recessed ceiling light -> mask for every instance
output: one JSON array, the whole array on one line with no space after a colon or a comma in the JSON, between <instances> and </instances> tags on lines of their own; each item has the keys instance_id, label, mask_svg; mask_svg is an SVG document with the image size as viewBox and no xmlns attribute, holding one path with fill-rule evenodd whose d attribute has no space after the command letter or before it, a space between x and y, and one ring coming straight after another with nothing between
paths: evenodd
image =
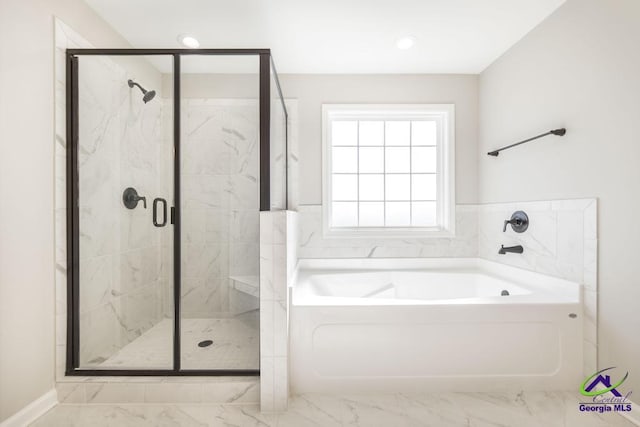
<instances>
[{"instance_id":1,"label":"recessed ceiling light","mask_svg":"<svg viewBox=\"0 0 640 427\"><path fill-rule=\"evenodd\" d=\"M180 34L177 39L178 39L179 43L188 48L198 48L200 45L199 41L195 38L195 36L188 34Z\"/></svg>"},{"instance_id":2,"label":"recessed ceiling light","mask_svg":"<svg viewBox=\"0 0 640 427\"><path fill-rule=\"evenodd\" d=\"M411 36L400 37L396 42L396 45L398 49L405 50L410 49L415 43L415 38Z\"/></svg>"}]
</instances>

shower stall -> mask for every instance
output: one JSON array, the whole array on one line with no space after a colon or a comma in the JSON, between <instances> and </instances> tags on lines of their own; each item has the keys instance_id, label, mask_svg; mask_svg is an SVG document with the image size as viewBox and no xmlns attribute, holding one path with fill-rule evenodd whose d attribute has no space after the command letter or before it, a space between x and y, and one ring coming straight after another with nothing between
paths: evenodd
<instances>
[{"instance_id":1,"label":"shower stall","mask_svg":"<svg viewBox=\"0 0 640 427\"><path fill-rule=\"evenodd\" d=\"M259 375L259 211L287 209L287 112L269 49L68 49L66 54L67 200L67 244L68 258L66 375Z\"/></svg>"}]
</instances>

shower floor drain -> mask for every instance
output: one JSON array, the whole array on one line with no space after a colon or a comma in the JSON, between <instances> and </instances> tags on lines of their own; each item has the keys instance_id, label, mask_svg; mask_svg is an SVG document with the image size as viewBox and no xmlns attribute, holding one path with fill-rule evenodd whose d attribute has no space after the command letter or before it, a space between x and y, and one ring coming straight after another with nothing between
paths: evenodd
<instances>
[{"instance_id":1,"label":"shower floor drain","mask_svg":"<svg viewBox=\"0 0 640 427\"><path fill-rule=\"evenodd\" d=\"M213 344L213 341L211 340L203 340L198 343L198 346L202 348L207 347Z\"/></svg>"}]
</instances>

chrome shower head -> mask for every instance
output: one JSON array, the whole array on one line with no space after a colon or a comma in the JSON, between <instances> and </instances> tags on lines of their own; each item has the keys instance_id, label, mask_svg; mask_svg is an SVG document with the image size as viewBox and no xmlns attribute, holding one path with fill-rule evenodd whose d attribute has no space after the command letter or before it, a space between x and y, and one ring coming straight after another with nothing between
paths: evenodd
<instances>
[{"instance_id":1,"label":"chrome shower head","mask_svg":"<svg viewBox=\"0 0 640 427\"><path fill-rule=\"evenodd\" d=\"M145 89L139 84L130 79L128 81L128 85L131 89L135 86L136 86L142 91L143 95L143 99L144 103L148 103L150 101L155 97L156 93L154 90L148 91Z\"/></svg>"}]
</instances>

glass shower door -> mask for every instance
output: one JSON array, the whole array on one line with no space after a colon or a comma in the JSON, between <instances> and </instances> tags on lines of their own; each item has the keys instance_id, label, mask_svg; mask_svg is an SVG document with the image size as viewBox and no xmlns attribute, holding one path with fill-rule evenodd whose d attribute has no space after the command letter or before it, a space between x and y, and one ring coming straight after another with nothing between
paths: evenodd
<instances>
[{"instance_id":1,"label":"glass shower door","mask_svg":"<svg viewBox=\"0 0 640 427\"><path fill-rule=\"evenodd\" d=\"M162 84L172 74L173 56L125 56L89 55L77 57L77 140L74 145L77 170L77 211L74 216L77 222L78 256L77 304L78 318L76 335L79 345L76 364L79 368L88 370L117 369L141 370L173 368L174 312L173 297L173 229L169 212L174 200L173 123L172 85Z\"/></svg>"},{"instance_id":2,"label":"glass shower door","mask_svg":"<svg viewBox=\"0 0 640 427\"><path fill-rule=\"evenodd\" d=\"M287 118L268 50L221 49L67 49L67 151L67 310L66 373L70 375L258 375L260 367L259 284L260 245L259 210L282 209L287 205Z\"/></svg>"},{"instance_id":3,"label":"glass shower door","mask_svg":"<svg viewBox=\"0 0 640 427\"><path fill-rule=\"evenodd\" d=\"M259 59L259 55L189 55L181 57L181 112L180 179L181 253L180 364L182 370L259 370L259 295L258 291L260 179Z\"/></svg>"}]
</instances>

